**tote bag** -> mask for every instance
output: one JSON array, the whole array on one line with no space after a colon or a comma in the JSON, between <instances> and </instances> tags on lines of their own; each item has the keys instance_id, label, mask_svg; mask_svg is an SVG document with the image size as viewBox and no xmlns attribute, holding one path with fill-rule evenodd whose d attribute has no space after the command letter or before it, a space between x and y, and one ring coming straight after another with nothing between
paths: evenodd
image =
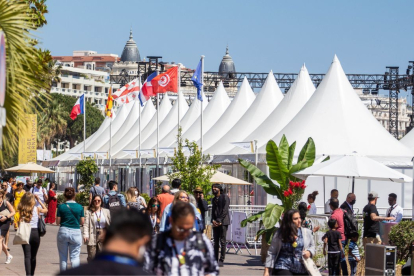
<instances>
[{"instance_id":1,"label":"tote bag","mask_svg":"<svg viewBox=\"0 0 414 276\"><path fill-rule=\"evenodd\" d=\"M13 240L13 245L18 245L29 244L29 242L31 231L31 224L23 221L22 220Z\"/></svg>"}]
</instances>

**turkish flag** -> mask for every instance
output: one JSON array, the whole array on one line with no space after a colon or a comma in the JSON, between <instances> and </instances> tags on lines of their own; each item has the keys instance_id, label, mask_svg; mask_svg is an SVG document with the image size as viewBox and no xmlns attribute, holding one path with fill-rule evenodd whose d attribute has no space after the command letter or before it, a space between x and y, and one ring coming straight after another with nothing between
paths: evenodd
<instances>
[{"instance_id":1,"label":"turkish flag","mask_svg":"<svg viewBox=\"0 0 414 276\"><path fill-rule=\"evenodd\" d=\"M159 93L172 92L178 93L178 66L176 66L166 71L166 72L155 77L151 80L151 84L153 89L153 93L155 94Z\"/></svg>"}]
</instances>

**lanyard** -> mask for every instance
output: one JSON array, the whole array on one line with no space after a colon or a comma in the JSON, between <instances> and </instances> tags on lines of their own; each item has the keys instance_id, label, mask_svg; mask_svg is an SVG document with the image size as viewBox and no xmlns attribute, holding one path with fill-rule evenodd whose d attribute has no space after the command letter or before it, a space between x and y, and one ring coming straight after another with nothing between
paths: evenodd
<instances>
[{"instance_id":1,"label":"lanyard","mask_svg":"<svg viewBox=\"0 0 414 276\"><path fill-rule=\"evenodd\" d=\"M101 255L97 256L97 259L100 260L110 261L121 264L133 266L139 266L139 263L134 259L129 257L125 257L113 255L108 255L104 254L106 255Z\"/></svg>"},{"instance_id":2,"label":"lanyard","mask_svg":"<svg viewBox=\"0 0 414 276\"><path fill-rule=\"evenodd\" d=\"M97 222L97 228L101 229L100 228L100 223L101 219L102 209L100 209L100 213L99 218L96 211L95 214L98 224Z\"/></svg>"},{"instance_id":3,"label":"lanyard","mask_svg":"<svg viewBox=\"0 0 414 276\"><path fill-rule=\"evenodd\" d=\"M180 267L186 263L185 258L186 254L185 249L186 242L184 240L183 251L181 254L178 254L178 251L176 247L175 242L173 238L171 238L172 242L173 250L179 262L179 265Z\"/></svg>"},{"instance_id":4,"label":"lanyard","mask_svg":"<svg viewBox=\"0 0 414 276\"><path fill-rule=\"evenodd\" d=\"M397 206L399 204L395 204L395 205L390 207L390 209L388 213L388 217L390 217L392 212Z\"/></svg>"},{"instance_id":5,"label":"lanyard","mask_svg":"<svg viewBox=\"0 0 414 276\"><path fill-rule=\"evenodd\" d=\"M154 215L154 219L153 220L152 215L150 215L150 219L152 224L153 229L154 229L156 225L157 217L158 216Z\"/></svg>"}]
</instances>

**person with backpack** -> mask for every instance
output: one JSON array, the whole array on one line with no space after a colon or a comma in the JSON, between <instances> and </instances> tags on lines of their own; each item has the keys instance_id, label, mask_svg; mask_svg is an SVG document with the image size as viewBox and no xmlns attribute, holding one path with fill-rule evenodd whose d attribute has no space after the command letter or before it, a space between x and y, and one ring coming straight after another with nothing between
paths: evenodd
<instances>
[{"instance_id":1,"label":"person with backpack","mask_svg":"<svg viewBox=\"0 0 414 276\"><path fill-rule=\"evenodd\" d=\"M48 200L48 197L46 189L42 187L43 181L42 183L42 179L38 179L35 186L30 189L30 192L38 197L43 204ZM37 201L35 207L41 207L40 203L38 202Z\"/></svg>"},{"instance_id":2,"label":"person with backpack","mask_svg":"<svg viewBox=\"0 0 414 276\"><path fill-rule=\"evenodd\" d=\"M338 225L337 229L336 230L341 233L342 241L344 242L346 241L345 237L344 224L344 214L343 210L339 208L339 200L335 198L331 198L330 203L330 207L332 211L332 215L331 215L330 219L334 219L337 221Z\"/></svg>"},{"instance_id":3,"label":"person with backpack","mask_svg":"<svg viewBox=\"0 0 414 276\"><path fill-rule=\"evenodd\" d=\"M348 193L348 194L346 199L340 207L341 209L346 211L353 216L354 216L354 214L353 207L356 202L356 195L353 193Z\"/></svg>"},{"instance_id":4,"label":"person with backpack","mask_svg":"<svg viewBox=\"0 0 414 276\"><path fill-rule=\"evenodd\" d=\"M94 198L97 195L99 195L102 199L106 193L104 188L100 186L100 181L101 181L99 177L96 177L95 180L95 184L94 186L90 188L89 203L90 206L91 204L93 196Z\"/></svg>"},{"instance_id":5,"label":"person with backpack","mask_svg":"<svg viewBox=\"0 0 414 276\"><path fill-rule=\"evenodd\" d=\"M109 189L110 189L109 193L104 196L104 207L110 210L111 214L112 215L114 211L115 212L120 210L125 207L126 209L126 201L124 195L118 193L118 184L116 181L112 180L108 182Z\"/></svg>"},{"instance_id":6,"label":"person with backpack","mask_svg":"<svg viewBox=\"0 0 414 276\"><path fill-rule=\"evenodd\" d=\"M203 234L199 232L192 232L195 220L195 215L194 208L189 203L178 201L173 205L170 219L171 229L160 233L153 240L150 248L145 255L145 263L144 267L150 274L161 275L218 275L219 269L210 240Z\"/></svg>"}]
</instances>

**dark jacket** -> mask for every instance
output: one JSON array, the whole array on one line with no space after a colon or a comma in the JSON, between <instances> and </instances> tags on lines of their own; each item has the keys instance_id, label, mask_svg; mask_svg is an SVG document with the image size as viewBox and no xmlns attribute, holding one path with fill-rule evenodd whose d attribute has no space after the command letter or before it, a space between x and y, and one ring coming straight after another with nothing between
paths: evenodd
<instances>
[{"instance_id":1,"label":"dark jacket","mask_svg":"<svg viewBox=\"0 0 414 276\"><path fill-rule=\"evenodd\" d=\"M215 221L220 223L223 225L229 225L230 223L229 208L230 203L230 199L227 195L223 194L222 194L218 197L214 197L212 200L212 221L215 220Z\"/></svg>"},{"instance_id":2,"label":"dark jacket","mask_svg":"<svg viewBox=\"0 0 414 276\"><path fill-rule=\"evenodd\" d=\"M62 272L57 275L148 275L148 273L144 271L142 264L134 265L121 263L108 260L103 257L110 256L121 257L125 258L132 259L131 256L120 254L108 252L103 252L95 256L97 257L87 264L80 265L79 267L67 270Z\"/></svg>"},{"instance_id":3,"label":"dark jacket","mask_svg":"<svg viewBox=\"0 0 414 276\"><path fill-rule=\"evenodd\" d=\"M205 221L205 212L208 211L208 202L204 199L200 199L198 200L197 201L197 207L200 211L203 221L204 223Z\"/></svg>"},{"instance_id":4,"label":"dark jacket","mask_svg":"<svg viewBox=\"0 0 414 276\"><path fill-rule=\"evenodd\" d=\"M349 206L346 201L339 207L342 209L347 211L348 213L353 215L354 214L353 211Z\"/></svg>"}]
</instances>

